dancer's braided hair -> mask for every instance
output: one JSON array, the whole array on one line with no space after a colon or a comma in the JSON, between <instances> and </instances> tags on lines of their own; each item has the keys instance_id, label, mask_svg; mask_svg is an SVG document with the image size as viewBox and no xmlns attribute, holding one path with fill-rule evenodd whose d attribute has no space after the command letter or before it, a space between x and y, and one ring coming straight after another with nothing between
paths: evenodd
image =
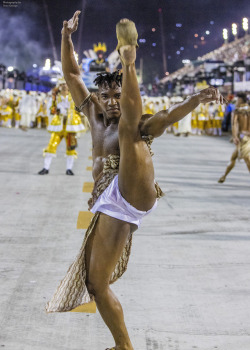
<instances>
[{"instance_id":1,"label":"dancer's braided hair","mask_svg":"<svg viewBox=\"0 0 250 350\"><path fill-rule=\"evenodd\" d=\"M112 73L108 72L102 73L98 73L96 78L93 83L99 87L106 84L111 88L112 88L112 83L114 82L119 86L123 85L122 84L122 73L118 70Z\"/></svg>"}]
</instances>

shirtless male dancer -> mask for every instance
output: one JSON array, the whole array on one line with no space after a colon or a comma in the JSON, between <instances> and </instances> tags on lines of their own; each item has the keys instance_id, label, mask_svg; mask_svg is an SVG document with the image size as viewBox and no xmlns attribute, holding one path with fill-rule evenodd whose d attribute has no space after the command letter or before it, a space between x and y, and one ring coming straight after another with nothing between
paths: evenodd
<instances>
[{"instance_id":1,"label":"shirtless male dancer","mask_svg":"<svg viewBox=\"0 0 250 350\"><path fill-rule=\"evenodd\" d=\"M93 146L93 176L95 182L92 201L92 212L99 214L91 223L85 235L85 240L77 259L82 259L82 265L73 263L53 298L47 305L47 312L68 311L80 304L79 299L90 301L89 295L93 296L100 314L113 336L116 350L132 350L133 348L124 320L122 308L117 298L110 288L110 284L120 277L126 268L122 255L133 233L140 224L142 217L149 213L156 206L158 193L154 178L154 169L149 148L144 140L144 136L158 137L163 134L167 127L181 119L202 103L214 102L223 103L223 98L215 88L211 87L191 96L181 103L154 115L142 115L142 103L136 75L135 65L137 41L138 36L134 23L126 19L122 19L117 25L118 51L122 62L123 74L122 84L117 72L100 75L97 80L98 86L98 94L90 94L82 80L79 69L74 57L74 51L71 34L77 30L80 11L76 11L71 20L63 22L62 37L62 65L64 76L76 105L88 118L90 124ZM115 171L115 175L106 189L102 193L103 180L110 168L110 174ZM78 292L79 287L84 290L84 296L78 297L78 301L72 304L71 300ZM75 270L75 283L70 284L69 280ZM117 272L117 264L119 260L122 267L122 273ZM102 192L97 199L93 198L96 191ZM64 295L70 293L70 297ZM69 291L70 287L74 292ZM81 274L79 278L79 268ZM107 168L107 159L109 164Z\"/></svg>"},{"instance_id":2,"label":"shirtless male dancer","mask_svg":"<svg viewBox=\"0 0 250 350\"><path fill-rule=\"evenodd\" d=\"M230 171L234 168L237 158L244 159L245 162L250 173L250 107L247 103L246 94L239 94L238 97L236 108L233 115L232 129L233 141L235 143L236 147L233 153L229 164L226 169L225 174L217 181L222 184L226 179L226 178Z\"/></svg>"}]
</instances>

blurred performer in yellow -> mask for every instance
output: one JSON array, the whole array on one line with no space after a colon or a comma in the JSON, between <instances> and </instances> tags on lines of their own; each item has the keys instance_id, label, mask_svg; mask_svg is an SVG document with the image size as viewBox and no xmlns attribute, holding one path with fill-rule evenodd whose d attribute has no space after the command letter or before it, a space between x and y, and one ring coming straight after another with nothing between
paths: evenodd
<instances>
[{"instance_id":1,"label":"blurred performer in yellow","mask_svg":"<svg viewBox=\"0 0 250 350\"><path fill-rule=\"evenodd\" d=\"M196 135L198 132L198 117L196 109L195 111L194 109L191 113L191 122L192 134Z\"/></svg>"},{"instance_id":2,"label":"blurred performer in yellow","mask_svg":"<svg viewBox=\"0 0 250 350\"><path fill-rule=\"evenodd\" d=\"M82 123L80 115L75 111L75 107L74 103L72 99L65 81L61 80L59 84L59 87L55 89L53 96L53 100L51 108L51 112L54 116L51 121L50 125L48 127L48 131L51 132L51 137L48 145L44 151L44 168L37 174L42 175L48 174L52 160L56 155L57 148L63 138L65 138L66 146L66 154L67 158L66 171L66 175L74 175L72 170L75 158L77 158L77 151L76 153L77 142L76 133L84 131L84 127Z\"/></svg>"},{"instance_id":3,"label":"blurred performer in yellow","mask_svg":"<svg viewBox=\"0 0 250 350\"><path fill-rule=\"evenodd\" d=\"M250 106L246 103L247 99L245 94L238 94L238 98L236 108L233 115L233 126L232 128L233 140L236 145L236 148L231 156L231 160L229 164L226 169L225 174L217 181L222 184L226 179L226 177L233 168L234 168L237 158L244 159L250 173Z\"/></svg>"},{"instance_id":4,"label":"blurred performer in yellow","mask_svg":"<svg viewBox=\"0 0 250 350\"><path fill-rule=\"evenodd\" d=\"M205 133L208 135L212 135L213 131L213 118L211 118L210 113L210 109L209 111L210 105L208 104L204 106L205 123Z\"/></svg>"},{"instance_id":5,"label":"blurred performer in yellow","mask_svg":"<svg viewBox=\"0 0 250 350\"><path fill-rule=\"evenodd\" d=\"M40 105L36 116L37 122L37 128L41 129L40 128L42 127L42 123L43 121L47 128L48 127L48 123L47 108L47 99L45 94L41 94L41 97L39 103Z\"/></svg>"},{"instance_id":6,"label":"blurred performer in yellow","mask_svg":"<svg viewBox=\"0 0 250 350\"><path fill-rule=\"evenodd\" d=\"M0 112L0 126L4 126L10 128L11 128L11 124L13 115L13 110L8 104L9 99L3 95L2 100Z\"/></svg>"},{"instance_id":7,"label":"blurred performer in yellow","mask_svg":"<svg viewBox=\"0 0 250 350\"><path fill-rule=\"evenodd\" d=\"M206 134L205 133L205 125L206 121L205 110L205 106L200 104L196 109L197 113L197 119L198 135Z\"/></svg>"},{"instance_id":8,"label":"blurred performer in yellow","mask_svg":"<svg viewBox=\"0 0 250 350\"><path fill-rule=\"evenodd\" d=\"M15 128L19 128L20 127L20 123L21 117L19 107L20 97L17 92L14 92L13 95L13 114L15 122Z\"/></svg>"},{"instance_id":9,"label":"blurred performer in yellow","mask_svg":"<svg viewBox=\"0 0 250 350\"><path fill-rule=\"evenodd\" d=\"M221 136L222 134L222 123L224 116L224 105L223 107L220 105L216 106L215 104L215 112L213 122L213 135L217 135Z\"/></svg>"},{"instance_id":10,"label":"blurred performer in yellow","mask_svg":"<svg viewBox=\"0 0 250 350\"><path fill-rule=\"evenodd\" d=\"M148 98L145 104L144 114L153 114L154 116L155 112L155 108L154 103L152 98Z\"/></svg>"}]
</instances>

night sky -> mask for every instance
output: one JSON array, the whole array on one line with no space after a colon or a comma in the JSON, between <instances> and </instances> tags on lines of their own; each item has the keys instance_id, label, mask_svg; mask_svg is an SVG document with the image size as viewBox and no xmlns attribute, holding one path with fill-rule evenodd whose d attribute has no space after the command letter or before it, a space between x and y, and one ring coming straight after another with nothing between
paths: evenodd
<instances>
[{"instance_id":1,"label":"night sky","mask_svg":"<svg viewBox=\"0 0 250 350\"><path fill-rule=\"evenodd\" d=\"M231 25L234 21L241 28L242 17L250 17L250 0L146 0L142 1L130 0L86 0L86 8L80 19L83 23L82 39L81 46L83 50L92 48L94 42L106 42L109 53L114 50L116 45L115 28L116 22L121 18L126 17L135 21L139 34L139 38L147 41L139 44L138 58L143 58L144 68L144 78L147 82L157 75L161 78L163 74L159 14L158 9L162 8L168 69L170 73L181 67L183 59L195 59L199 56L219 47L223 43L222 28L228 28L231 33ZM0 44L1 48L0 63L7 65L13 65L22 70L30 68L34 62L42 66L46 57L53 57L43 5L43 0L21 0L16 8L4 7L0 8ZM64 19L69 19L77 9L82 9L82 0L46 0L47 4L58 55L60 58L60 43L62 23ZM74 33L73 40L76 48L78 43L78 33ZM197 38L193 37L196 32L200 36ZM209 36L204 32L209 31ZM203 35L205 40L200 40ZM177 28L176 24L182 25Z\"/></svg>"}]
</instances>

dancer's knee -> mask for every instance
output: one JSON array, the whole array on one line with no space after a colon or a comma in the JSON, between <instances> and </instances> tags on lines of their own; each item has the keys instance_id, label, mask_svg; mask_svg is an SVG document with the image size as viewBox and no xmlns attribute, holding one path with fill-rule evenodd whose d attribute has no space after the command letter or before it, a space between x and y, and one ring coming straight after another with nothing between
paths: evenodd
<instances>
[{"instance_id":1,"label":"dancer's knee","mask_svg":"<svg viewBox=\"0 0 250 350\"><path fill-rule=\"evenodd\" d=\"M95 278L93 279L89 278L87 282L86 280L86 285L89 293L91 294L96 298L104 294L105 290L107 290L109 286L109 283L102 281L99 280Z\"/></svg>"}]
</instances>

